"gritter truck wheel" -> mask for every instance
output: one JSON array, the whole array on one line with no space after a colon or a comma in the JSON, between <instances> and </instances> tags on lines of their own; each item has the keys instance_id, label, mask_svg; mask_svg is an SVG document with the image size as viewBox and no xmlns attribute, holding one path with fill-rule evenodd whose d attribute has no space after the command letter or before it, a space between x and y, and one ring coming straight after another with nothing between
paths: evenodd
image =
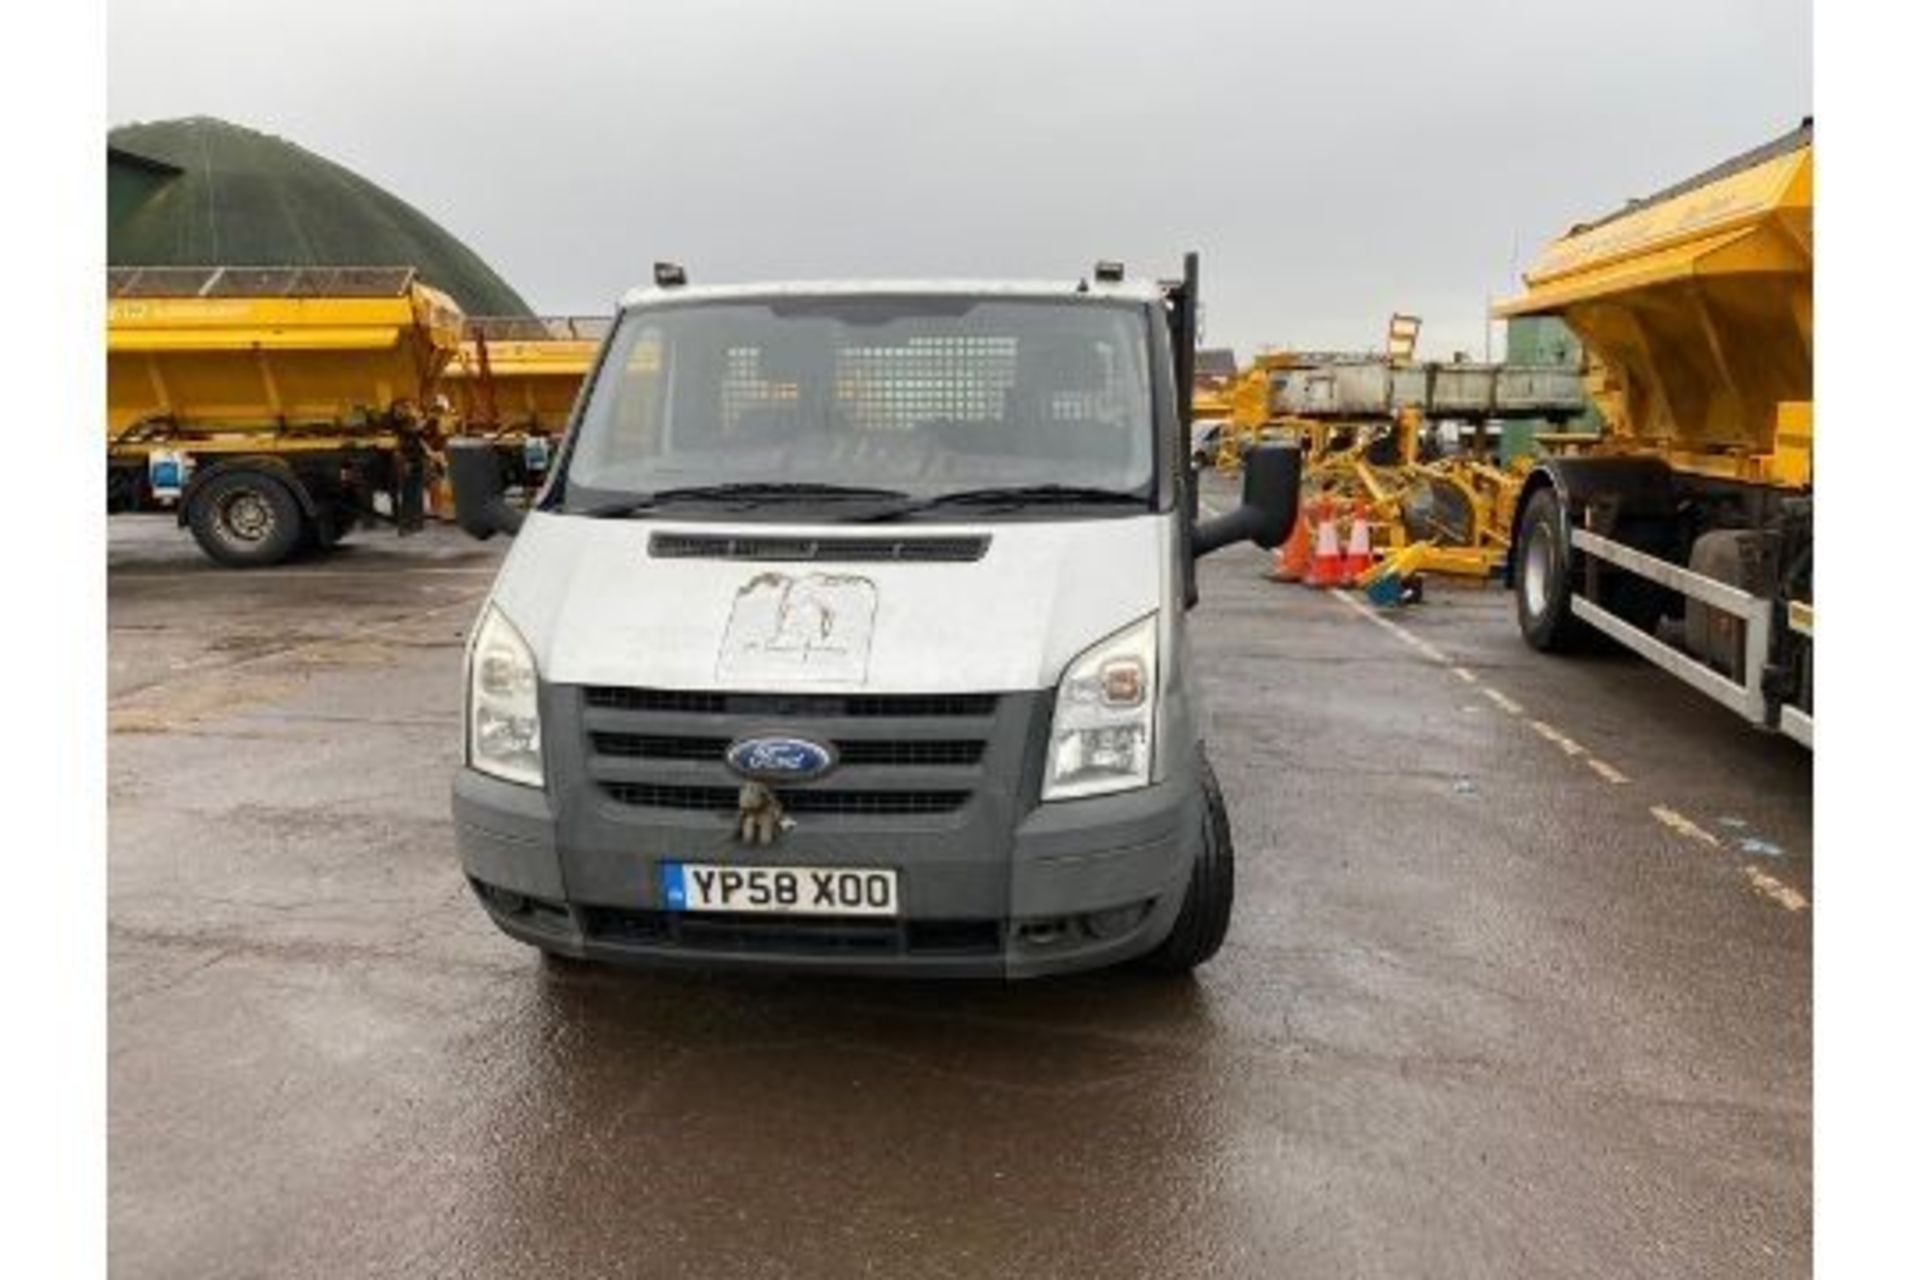
<instances>
[{"instance_id":1,"label":"gritter truck wheel","mask_svg":"<svg viewBox=\"0 0 1920 1280\"><path fill-rule=\"evenodd\" d=\"M1234 894L1234 854L1225 801L1213 772L1203 753L1199 761L1203 798L1203 838L1177 920L1166 940L1139 960L1143 968L1165 974L1184 974L1213 958L1223 943L1230 925Z\"/></svg>"},{"instance_id":2,"label":"gritter truck wheel","mask_svg":"<svg viewBox=\"0 0 1920 1280\"><path fill-rule=\"evenodd\" d=\"M300 546L305 521L296 498L281 481L261 471L237 470L213 477L196 491L187 513L189 527L202 550L216 562L232 568L263 567L283 562Z\"/></svg>"},{"instance_id":3,"label":"gritter truck wheel","mask_svg":"<svg viewBox=\"0 0 1920 1280\"><path fill-rule=\"evenodd\" d=\"M1518 622L1524 638L1531 647L1542 652L1566 652L1581 647L1589 630L1571 612L1571 567L1568 523L1558 493L1549 485L1532 494L1523 512L1516 542L1514 584Z\"/></svg>"}]
</instances>

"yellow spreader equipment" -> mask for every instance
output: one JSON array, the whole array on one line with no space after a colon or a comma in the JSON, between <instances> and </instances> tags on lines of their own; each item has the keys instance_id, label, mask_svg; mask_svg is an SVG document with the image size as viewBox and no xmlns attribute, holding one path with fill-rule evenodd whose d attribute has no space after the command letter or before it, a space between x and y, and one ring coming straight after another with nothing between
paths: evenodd
<instances>
[{"instance_id":1,"label":"yellow spreader equipment","mask_svg":"<svg viewBox=\"0 0 1920 1280\"><path fill-rule=\"evenodd\" d=\"M553 437L562 433L578 393L612 321L606 317L472 317L467 320L465 338L443 375L443 386L469 433L513 433L537 437Z\"/></svg>"},{"instance_id":2,"label":"yellow spreader equipment","mask_svg":"<svg viewBox=\"0 0 1920 1280\"><path fill-rule=\"evenodd\" d=\"M472 317L467 320L464 338L454 359L447 364L439 383L460 422L462 436L487 439L496 445L506 482L530 491L543 481L557 442L562 436L575 401L611 325L610 317Z\"/></svg>"},{"instance_id":3,"label":"yellow spreader equipment","mask_svg":"<svg viewBox=\"0 0 1920 1280\"><path fill-rule=\"evenodd\" d=\"M1261 440L1295 444L1304 452L1304 492L1334 514L1344 538L1357 520L1367 520L1372 551L1394 560L1397 578L1426 572L1486 582L1505 565L1522 473L1489 464L1487 423L1531 416L1561 422L1585 410L1586 395L1578 369L1529 364L1415 361L1420 318L1397 313L1388 324L1386 354L1311 355L1297 352L1264 353L1240 378L1231 396L1237 430L1218 451L1223 470L1231 462L1233 446ZM1461 427L1461 451L1442 457L1435 422Z\"/></svg>"}]
</instances>

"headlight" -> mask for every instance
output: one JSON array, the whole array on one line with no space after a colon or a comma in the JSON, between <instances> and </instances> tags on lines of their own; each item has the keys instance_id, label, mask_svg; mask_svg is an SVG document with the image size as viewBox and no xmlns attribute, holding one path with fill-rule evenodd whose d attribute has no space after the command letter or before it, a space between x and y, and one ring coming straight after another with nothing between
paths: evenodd
<instances>
[{"instance_id":1,"label":"headlight","mask_svg":"<svg viewBox=\"0 0 1920 1280\"><path fill-rule=\"evenodd\" d=\"M468 686L467 763L474 769L511 782L540 788L544 781L537 696L537 673L532 653L521 636L498 609L489 607L478 628L468 653Z\"/></svg>"},{"instance_id":2,"label":"headlight","mask_svg":"<svg viewBox=\"0 0 1920 1280\"><path fill-rule=\"evenodd\" d=\"M1053 800L1122 791L1147 785L1151 776L1157 669L1157 615L1150 615L1093 646L1069 664L1058 689L1042 799Z\"/></svg>"}]
</instances>

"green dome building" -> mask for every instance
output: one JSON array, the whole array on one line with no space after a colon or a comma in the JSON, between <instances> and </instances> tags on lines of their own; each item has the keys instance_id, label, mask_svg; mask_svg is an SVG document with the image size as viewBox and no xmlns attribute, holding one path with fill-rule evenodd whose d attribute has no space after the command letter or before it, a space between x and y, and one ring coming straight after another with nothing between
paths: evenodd
<instances>
[{"instance_id":1,"label":"green dome building","mask_svg":"<svg viewBox=\"0 0 1920 1280\"><path fill-rule=\"evenodd\" d=\"M108 131L108 266L180 265L413 266L426 282L448 292L469 315L531 315L527 303L475 253L413 206L345 168L285 140L209 117L127 124Z\"/></svg>"}]
</instances>

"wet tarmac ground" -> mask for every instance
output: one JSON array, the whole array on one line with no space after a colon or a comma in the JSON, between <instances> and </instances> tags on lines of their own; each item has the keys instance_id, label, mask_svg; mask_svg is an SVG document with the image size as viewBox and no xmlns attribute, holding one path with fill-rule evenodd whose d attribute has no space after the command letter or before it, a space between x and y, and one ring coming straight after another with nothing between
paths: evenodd
<instances>
[{"instance_id":1,"label":"wet tarmac ground","mask_svg":"<svg viewBox=\"0 0 1920 1280\"><path fill-rule=\"evenodd\" d=\"M246 575L212 569L165 519L116 518L110 544L110 1248L122 1276L1762 1276L1806 1274L1811 1247L1811 759L1629 656L1554 660L1523 647L1504 593L1456 588L1381 621L1342 597L1263 581L1264 556L1238 548L1207 560L1195 630L1211 706L1210 751L1228 796L1238 849L1239 903L1226 948L1190 982L1111 974L1015 986L553 971L488 925L458 875L446 805L459 739L460 643L503 549L442 530L405 540L365 531L332 559Z\"/></svg>"}]
</instances>

